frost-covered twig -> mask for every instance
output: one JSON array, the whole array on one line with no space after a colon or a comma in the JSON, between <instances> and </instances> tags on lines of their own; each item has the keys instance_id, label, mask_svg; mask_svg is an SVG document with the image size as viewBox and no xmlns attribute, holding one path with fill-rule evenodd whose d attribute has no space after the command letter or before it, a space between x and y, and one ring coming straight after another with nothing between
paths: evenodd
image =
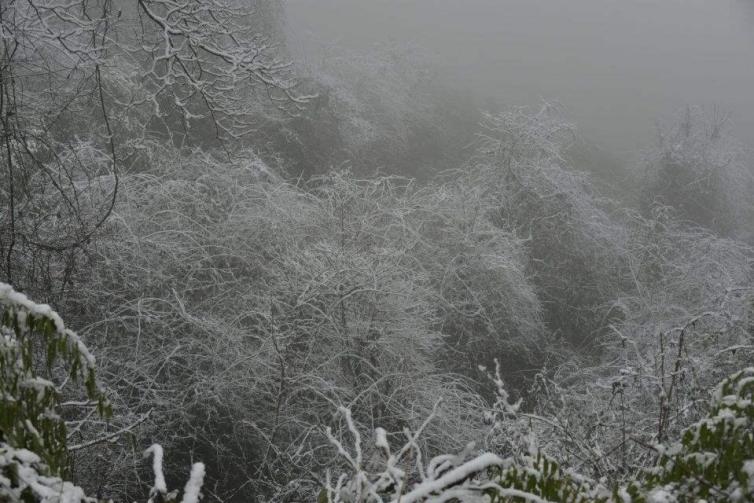
<instances>
[{"instance_id":1,"label":"frost-covered twig","mask_svg":"<svg viewBox=\"0 0 754 503\"><path fill-rule=\"evenodd\" d=\"M152 467L154 475L154 484L150 491L149 503L156 501L160 501L175 502L178 490L168 493L167 486L164 475L163 464L164 452L162 446L158 444L154 444L144 451L144 457L152 456ZM181 503L198 503L201 498L201 491L204 480L205 472L205 464L198 462L192 465L189 479L185 485L182 498ZM156 498L159 494L161 498Z\"/></svg>"},{"instance_id":2,"label":"frost-covered twig","mask_svg":"<svg viewBox=\"0 0 754 503\"><path fill-rule=\"evenodd\" d=\"M327 474L327 494L329 502L374 503L394 502L411 503L422 501L444 501L451 499L466 501L478 499L489 485L486 475L489 468L503 465L503 460L494 454L485 453L467 460L474 448L472 442L461 454L435 456L425 466L422 460L422 452L417 440L434 413L414 432L405 431L406 441L399 451L393 453L388 442L386 430L379 428L375 429L375 446L387 457L379 469L370 471L362 466L361 437L356 428L348 409L340 408L339 412L345 416L348 428L354 438L354 455L350 454L340 441L335 438L329 428L327 432L329 439L352 470L351 475L341 474L333 487L331 475ZM408 462L407 456L413 453L417 475L413 477L397 465ZM453 494L449 499L443 496L446 490Z\"/></svg>"},{"instance_id":3,"label":"frost-covered twig","mask_svg":"<svg viewBox=\"0 0 754 503\"><path fill-rule=\"evenodd\" d=\"M199 462L193 464L192 467L190 477L186 484L182 501L182 503L198 503L201 495L200 493L205 473L205 467L203 463Z\"/></svg>"},{"instance_id":4,"label":"frost-covered twig","mask_svg":"<svg viewBox=\"0 0 754 503\"><path fill-rule=\"evenodd\" d=\"M167 493L167 487L164 476L163 467L163 449L161 445L157 444L153 444L144 452L144 456L147 457L152 454L153 458L153 462L154 484L151 493L160 493L164 494Z\"/></svg>"},{"instance_id":5,"label":"frost-covered twig","mask_svg":"<svg viewBox=\"0 0 754 503\"><path fill-rule=\"evenodd\" d=\"M69 446L67 451L71 452L87 448L101 443L110 441L132 430L137 426L141 424L148 419L151 413L151 410L142 415L135 421L115 431L105 435L83 443Z\"/></svg>"}]
</instances>

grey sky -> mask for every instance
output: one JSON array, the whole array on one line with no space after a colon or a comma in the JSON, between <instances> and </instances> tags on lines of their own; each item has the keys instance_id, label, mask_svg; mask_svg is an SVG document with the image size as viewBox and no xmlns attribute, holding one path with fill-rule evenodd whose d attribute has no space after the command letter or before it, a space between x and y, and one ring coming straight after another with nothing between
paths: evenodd
<instances>
[{"instance_id":1,"label":"grey sky","mask_svg":"<svg viewBox=\"0 0 754 503\"><path fill-rule=\"evenodd\" d=\"M536 103L540 98L560 102L586 135L617 151L630 151L647 144L657 119L662 119L687 104L713 106L732 112L737 134L745 143L754 144L754 0L287 0L291 30L300 34L302 44L312 39L365 48L382 41L410 42L431 53L457 83L483 96L493 96L511 105Z\"/></svg>"}]
</instances>

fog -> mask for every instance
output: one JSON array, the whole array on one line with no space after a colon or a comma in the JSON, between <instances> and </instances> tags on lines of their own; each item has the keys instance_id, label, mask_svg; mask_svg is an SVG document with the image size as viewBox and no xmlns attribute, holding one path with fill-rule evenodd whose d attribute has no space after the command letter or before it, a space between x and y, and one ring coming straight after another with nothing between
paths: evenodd
<instances>
[{"instance_id":1,"label":"fog","mask_svg":"<svg viewBox=\"0 0 754 503\"><path fill-rule=\"evenodd\" d=\"M299 48L315 43L362 49L383 42L411 44L427 52L457 86L482 98L492 97L506 105L533 104L543 99L560 103L585 136L617 153L631 153L651 142L655 124L688 104L729 111L736 134L746 144L754 144L754 2L747 0L639 0L630 2L614 0L387 0L365 1L341 0L287 0L288 24Z\"/></svg>"},{"instance_id":2,"label":"fog","mask_svg":"<svg viewBox=\"0 0 754 503\"><path fill-rule=\"evenodd\" d=\"M499 503L754 502L754 0L0 0L0 462L0 503L275 503Z\"/></svg>"}]
</instances>

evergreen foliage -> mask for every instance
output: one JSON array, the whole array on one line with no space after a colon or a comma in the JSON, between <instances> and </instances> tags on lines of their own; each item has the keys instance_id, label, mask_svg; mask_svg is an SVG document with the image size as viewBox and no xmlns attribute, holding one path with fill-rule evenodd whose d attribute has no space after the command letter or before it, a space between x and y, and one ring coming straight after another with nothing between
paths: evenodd
<instances>
[{"instance_id":1,"label":"evergreen foliage","mask_svg":"<svg viewBox=\"0 0 754 503\"><path fill-rule=\"evenodd\" d=\"M61 375L83 384L86 397L96 403L99 414L106 417L112 414L111 406L95 380L95 360L76 333L66 328L61 319L49 306L36 304L14 290L8 285L0 283L0 329L2 336L0 351L0 440L18 449L27 449L34 452L49 468L50 473L57 475L65 474L67 466L66 431L65 424L60 414L60 392L55 383L42 376Z\"/></svg>"}]
</instances>

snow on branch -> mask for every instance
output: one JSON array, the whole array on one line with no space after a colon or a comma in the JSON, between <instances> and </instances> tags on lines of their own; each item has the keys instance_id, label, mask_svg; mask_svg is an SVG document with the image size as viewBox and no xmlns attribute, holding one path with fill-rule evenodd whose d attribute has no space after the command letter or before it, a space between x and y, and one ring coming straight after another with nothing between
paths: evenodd
<instances>
[{"instance_id":1,"label":"snow on branch","mask_svg":"<svg viewBox=\"0 0 754 503\"><path fill-rule=\"evenodd\" d=\"M375 430L375 445L385 458L379 470L371 471L363 466L361 436L354 423L350 410L341 406L338 410L346 420L347 427L354 440L352 455L333 434L330 428L326 429L328 437L352 472L350 476L341 474L334 486L328 471L326 491L327 499L330 503L347 502L381 503L392 502L412 503L422 501L445 501L450 498L465 501L477 500L491 485L486 475L489 468L503 466L504 462L500 457L490 453L483 453L468 460L474 448L473 442L458 455L443 455L435 457L425 464L418 442L419 435L435 415L434 411L415 432L404 430L406 442L395 454L391 450L386 431L380 427ZM412 463L415 468L410 472Z\"/></svg>"}]
</instances>

